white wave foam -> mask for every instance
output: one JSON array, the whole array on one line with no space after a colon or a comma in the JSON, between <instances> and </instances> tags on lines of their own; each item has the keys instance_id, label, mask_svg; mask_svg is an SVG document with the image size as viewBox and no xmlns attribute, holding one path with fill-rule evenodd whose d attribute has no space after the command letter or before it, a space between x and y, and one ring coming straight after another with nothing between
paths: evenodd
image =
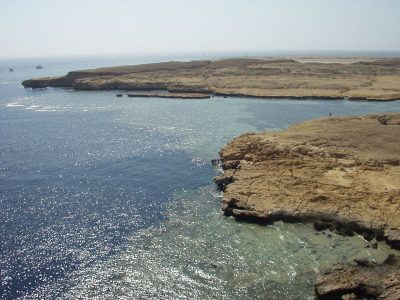
<instances>
[{"instance_id":1,"label":"white wave foam","mask_svg":"<svg viewBox=\"0 0 400 300\"><path fill-rule=\"evenodd\" d=\"M20 82L15 82L1 81L0 84L16 84Z\"/></svg>"},{"instance_id":2,"label":"white wave foam","mask_svg":"<svg viewBox=\"0 0 400 300\"><path fill-rule=\"evenodd\" d=\"M31 105L33 106L25 107L25 109L30 110L35 110L41 106L35 105Z\"/></svg>"},{"instance_id":3,"label":"white wave foam","mask_svg":"<svg viewBox=\"0 0 400 300\"><path fill-rule=\"evenodd\" d=\"M23 104L13 103L9 103L5 105L7 106L5 107L23 107L24 105Z\"/></svg>"}]
</instances>

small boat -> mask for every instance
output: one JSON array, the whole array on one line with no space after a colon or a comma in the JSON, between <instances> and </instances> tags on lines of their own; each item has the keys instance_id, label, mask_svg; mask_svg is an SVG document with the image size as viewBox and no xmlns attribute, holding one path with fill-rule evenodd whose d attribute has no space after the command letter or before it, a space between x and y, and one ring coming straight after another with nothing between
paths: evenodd
<instances>
[{"instance_id":1,"label":"small boat","mask_svg":"<svg viewBox=\"0 0 400 300\"><path fill-rule=\"evenodd\" d=\"M12 72L15 70L13 68L9 68L9 71Z\"/></svg>"},{"instance_id":2,"label":"small boat","mask_svg":"<svg viewBox=\"0 0 400 300\"><path fill-rule=\"evenodd\" d=\"M37 70L42 69L43 69L43 66L39 65L38 65L35 67Z\"/></svg>"},{"instance_id":3,"label":"small boat","mask_svg":"<svg viewBox=\"0 0 400 300\"><path fill-rule=\"evenodd\" d=\"M116 94L116 97L122 97L124 95L120 94Z\"/></svg>"}]
</instances>

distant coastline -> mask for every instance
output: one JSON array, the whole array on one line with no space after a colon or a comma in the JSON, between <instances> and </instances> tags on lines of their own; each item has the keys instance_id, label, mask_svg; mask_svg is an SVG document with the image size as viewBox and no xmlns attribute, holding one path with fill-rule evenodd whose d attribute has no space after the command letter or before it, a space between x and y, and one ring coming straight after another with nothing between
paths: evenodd
<instances>
[{"instance_id":1,"label":"distant coastline","mask_svg":"<svg viewBox=\"0 0 400 300\"><path fill-rule=\"evenodd\" d=\"M400 99L400 58L332 57L312 57L307 56L295 58L235 58L215 60L198 60L187 62L168 62L126 66L122 66L73 71L64 76L29 79L22 82L23 86L27 88L65 87L81 90L119 90L152 92L161 90L175 94L180 98L186 98L180 94L191 93L210 95L235 96L270 98L321 99L339 99L385 101Z\"/></svg>"}]
</instances>

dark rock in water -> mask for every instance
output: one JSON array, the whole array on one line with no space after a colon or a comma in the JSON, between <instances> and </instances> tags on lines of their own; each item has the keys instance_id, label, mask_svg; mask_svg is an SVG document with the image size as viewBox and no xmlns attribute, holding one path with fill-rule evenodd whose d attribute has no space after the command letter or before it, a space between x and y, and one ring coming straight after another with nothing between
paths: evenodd
<instances>
[{"instance_id":1,"label":"dark rock in water","mask_svg":"<svg viewBox=\"0 0 400 300\"><path fill-rule=\"evenodd\" d=\"M211 162L212 165L219 165L223 162L219 159L212 159Z\"/></svg>"},{"instance_id":2,"label":"dark rock in water","mask_svg":"<svg viewBox=\"0 0 400 300\"><path fill-rule=\"evenodd\" d=\"M400 299L400 257L390 255L383 264L379 264L363 259L355 261L356 265L337 265L323 274L316 280L315 287L316 299Z\"/></svg>"},{"instance_id":3,"label":"dark rock in water","mask_svg":"<svg viewBox=\"0 0 400 300\"><path fill-rule=\"evenodd\" d=\"M378 247L378 243L376 241L372 241L371 243L371 247L374 249L377 249Z\"/></svg>"},{"instance_id":4,"label":"dark rock in water","mask_svg":"<svg viewBox=\"0 0 400 300\"><path fill-rule=\"evenodd\" d=\"M122 97L124 95L120 94L116 94L116 97Z\"/></svg>"},{"instance_id":5,"label":"dark rock in water","mask_svg":"<svg viewBox=\"0 0 400 300\"><path fill-rule=\"evenodd\" d=\"M34 68L38 70L40 69L43 69L43 66L39 65L38 65Z\"/></svg>"},{"instance_id":6,"label":"dark rock in water","mask_svg":"<svg viewBox=\"0 0 400 300\"><path fill-rule=\"evenodd\" d=\"M137 93L127 94L128 97L145 98L166 98L187 99L206 99L211 98L209 94L200 93L180 92L169 92L165 93L161 92L149 92L145 93L141 92L142 93Z\"/></svg>"},{"instance_id":7,"label":"dark rock in water","mask_svg":"<svg viewBox=\"0 0 400 300\"><path fill-rule=\"evenodd\" d=\"M15 70L13 68L9 68L9 71L12 72Z\"/></svg>"},{"instance_id":8,"label":"dark rock in water","mask_svg":"<svg viewBox=\"0 0 400 300\"><path fill-rule=\"evenodd\" d=\"M359 266L365 267L370 266L374 264L372 261L366 258L358 258L360 259L355 259L354 261L358 267Z\"/></svg>"}]
</instances>

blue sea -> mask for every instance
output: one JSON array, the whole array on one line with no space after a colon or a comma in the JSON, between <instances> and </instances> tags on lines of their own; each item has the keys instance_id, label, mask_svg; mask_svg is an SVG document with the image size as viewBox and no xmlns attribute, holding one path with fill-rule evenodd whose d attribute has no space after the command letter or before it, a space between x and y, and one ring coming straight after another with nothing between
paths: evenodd
<instances>
[{"instance_id":1,"label":"blue sea","mask_svg":"<svg viewBox=\"0 0 400 300\"><path fill-rule=\"evenodd\" d=\"M391 250L382 243L377 249L368 248L368 242L359 236L343 237L330 232L316 233L310 225L277 223L269 226L241 223L222 215L220 208L221 193L216 190L212 179L221 171L209 162L228 141L244 132L283 129L297 122L330 115L360 115L379 112L400 111L400 102L354 102L342 100L304 100L229 98L216 97L204 100L192 100L115 97L115 91L76 91L65 88L32 90L21 87L21 81L33 77L64 75L71 70L108 66L205 58L201 55L181 56L161 57L94 57L43 58L0 61L0 299L313 299L313 279L334 263L351 261L355 258L368 257L381 262ZM44 69L36 70L35 65L42 65Z\"/></svg>"}]
</instances>

